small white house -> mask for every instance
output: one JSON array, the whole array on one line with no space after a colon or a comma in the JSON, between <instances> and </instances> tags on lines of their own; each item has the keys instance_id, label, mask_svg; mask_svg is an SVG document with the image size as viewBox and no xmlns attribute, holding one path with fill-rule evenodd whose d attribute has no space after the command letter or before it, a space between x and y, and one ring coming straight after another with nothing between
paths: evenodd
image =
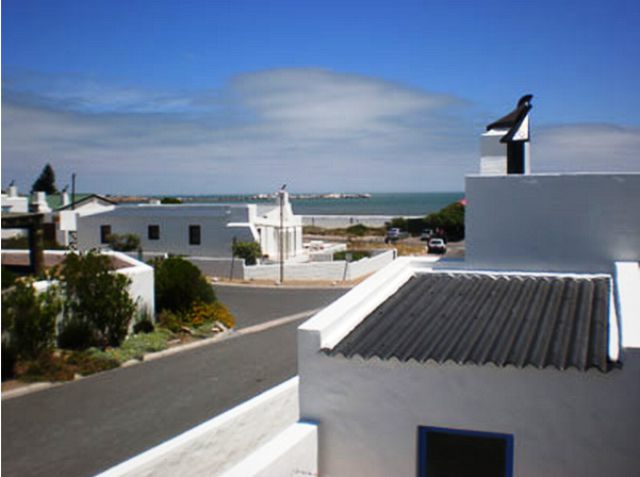
<instances>
[{"instance_id":1,"label":"small white house","mask_svg":"<svg viewBox=\"0 0 640 477\"><path fill-rule=\"evenodd\" d=\"M244 242L259 242L264 256L275 260L280 258L280 244L282 239L282 253L284 259L294 258L303 252L301 218L293 214L287 193L282 191L274 204L181 204L120 206L106 213L78 218L78 242L80 251L107 246L109 234L134 234L139 236L143 252L180 254L195 257L230 257L233 240Z\"/></svg>"},{"instance_id":2,"label":"small white house","mask_svg":"<svg viewBox=\"0 0 640 477\"><path fill-rule=\"evenodd\" d=\"M97 194L84 194L78 198L72 203L67 192L62 193L47 197L47 201L52 211L45 216L46 223L53 224L53 229L57 243L64 246L68 246L77 242L77 218L106 212L115 209L115 202L107 198Z\"/></svg>"}]
</instances>

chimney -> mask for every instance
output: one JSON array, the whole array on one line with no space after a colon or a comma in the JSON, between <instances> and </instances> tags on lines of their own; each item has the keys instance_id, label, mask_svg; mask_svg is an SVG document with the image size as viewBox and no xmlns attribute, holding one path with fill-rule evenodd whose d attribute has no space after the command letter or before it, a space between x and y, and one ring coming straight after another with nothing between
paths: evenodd
<instances>
[{"instance_id":1,"label":"chimney","mask_svg":"<svg viewBox=\"0 0 640 477\"><path fill-rule=\"evenodd\" d=\"M11 185L10 187L9 185L8 196L8 197L13 198L17 198L18 196L17 187L13 185Z\"/></svg>"},{"instance_id":2,"label":"chimney","mask_svg":"<svg viewBox=\"0 0 640 477\"><path fill-rule=\"evenodd\" d=\"M33 193L31 200L30 211L40 213L45 213L51 211L46 200L46 193L41 191L37 191Z\"/></svg>"},{"instance_id":3,"label":"chimney","mask_svg":"<svg viewBox=\"0 0 640 477\"><path fill-rule=\"evenodd\" d=\"M62 206L66 206L70 204L70 200L68 192L65 190L64 190L61 195L62 195Z\"/></svg>"},{"instance_id":4,"label":"chimney","mask_svg":"<svg viewBox=\"0 0 640 477\"><path fill-rule=\"evenodd\" d=\"M530 103L533 95L525 95L519 100L515 109L505 116L488 125L481 138L481 174L486 175L521 174L530 174L529 121L529 113L532 107Z\"/></svg>"}]
</instances>

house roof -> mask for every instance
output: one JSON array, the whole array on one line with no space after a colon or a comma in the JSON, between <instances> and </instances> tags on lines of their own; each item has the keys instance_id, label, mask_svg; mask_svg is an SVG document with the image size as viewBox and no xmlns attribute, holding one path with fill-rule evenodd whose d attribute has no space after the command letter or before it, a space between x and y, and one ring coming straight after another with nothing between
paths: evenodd
<instances>
[{"instance_id":1,"label":"house roof","mask_svg":"<svg viewBox=\"0 0 640 477\"><path fill-rule=\"evenodd\" d=\"M530 365L538 368L551 367L562 369L573 367L583 371L594 367L604 372L610 368L608 357L609 336L608 331L610 276L587 277L516 275L494 275L470 273L426 273L414 276L330 350L324 350L328 355L336 356L389 359L444 362L484 364L491 363L500 366L512 365L520 368Z\"/></svg>"},{"instance_id":2,"label":"house roof","mask_svg":"<svg viewBox=\"0 0 640 477\"><path fill-rule=\"evenodd\" d=\"M65 206L62 205L62 198L61 194L57 194L53 195L47 195L47 202L49 206L52 210L63 210L70 209L74 206L77 207L95 198L102 202L109 204L114 205L117 203L105 197L97 194L76 194L76 199L73 204L69 204ZM58 205L51 205L56 204Z\"/></svg>"}]
</instances>

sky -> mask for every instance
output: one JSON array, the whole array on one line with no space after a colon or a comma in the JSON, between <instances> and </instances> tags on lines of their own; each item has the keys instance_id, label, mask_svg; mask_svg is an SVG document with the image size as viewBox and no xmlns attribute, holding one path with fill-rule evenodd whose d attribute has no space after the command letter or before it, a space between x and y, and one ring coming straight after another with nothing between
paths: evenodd
<instances>
[{"instance_id":1,"label":"sky","mask_svg":"<svg viewBox=\"0 0 640 477\"><path fill-rule=\"evenodd\" d=\"M2 0L2 179L3 188L12 180L26 192L47 162L54 167L59 188L69 183L72 172L77 173L78 190L114 194L221 194L271 192L286 183L292 192L428 192L464 190L464 175L479 171L479 137L487 124L509 112L522 94L532 93L532 168L534 172L640 171L640 1L424 1L382 1L108 0Z\"/></svg>"}]
</instances>

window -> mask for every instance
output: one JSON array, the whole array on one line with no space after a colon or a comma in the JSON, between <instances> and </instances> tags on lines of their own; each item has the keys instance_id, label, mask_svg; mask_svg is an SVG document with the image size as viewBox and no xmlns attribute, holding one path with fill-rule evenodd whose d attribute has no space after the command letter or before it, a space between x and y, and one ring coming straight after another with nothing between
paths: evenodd
<instances>
[{"instance_id":1,"label":"window","mask_svg":"<svg viewBox=\"0 0 640 477\"><path fill-rule=\"evenodd\" d=\"M109 225L101 225L100 230L100 240L101 244L106 244L108 243L109 237L111 234L111 226Z\"/></svg>"},{"instance_id":2,"label":"window","mask_svg":"<svg viewBox=\"0 0 640 477\"><path fill-rule=\"evenodd\" d=\"M513 435L448 429L429 427L418 427L418 477L437 477L454 475L460 477L482 476L487 477L513 477Z\"/></svg>"},{"instance_id":3,"label":"window","mask_svg":"<svg viewBox=\"0 0 640 477\"><path fill-rule=\"evenodd\" d=\"M200 225L190 225L189 228L189 244L192 245L200 245L201 243L201 230Z\"/></svg>"},{"instance_id":4,"label":"window","mask_svg":"<svg viewBox=\"0 0 640 477\"><path fill-rule=\"evenodd\" d=\"M148 239L151 240L159 240L160 236L160 229L159 225L149 225L148 228Z\"/></svg>"}]
</instances>

